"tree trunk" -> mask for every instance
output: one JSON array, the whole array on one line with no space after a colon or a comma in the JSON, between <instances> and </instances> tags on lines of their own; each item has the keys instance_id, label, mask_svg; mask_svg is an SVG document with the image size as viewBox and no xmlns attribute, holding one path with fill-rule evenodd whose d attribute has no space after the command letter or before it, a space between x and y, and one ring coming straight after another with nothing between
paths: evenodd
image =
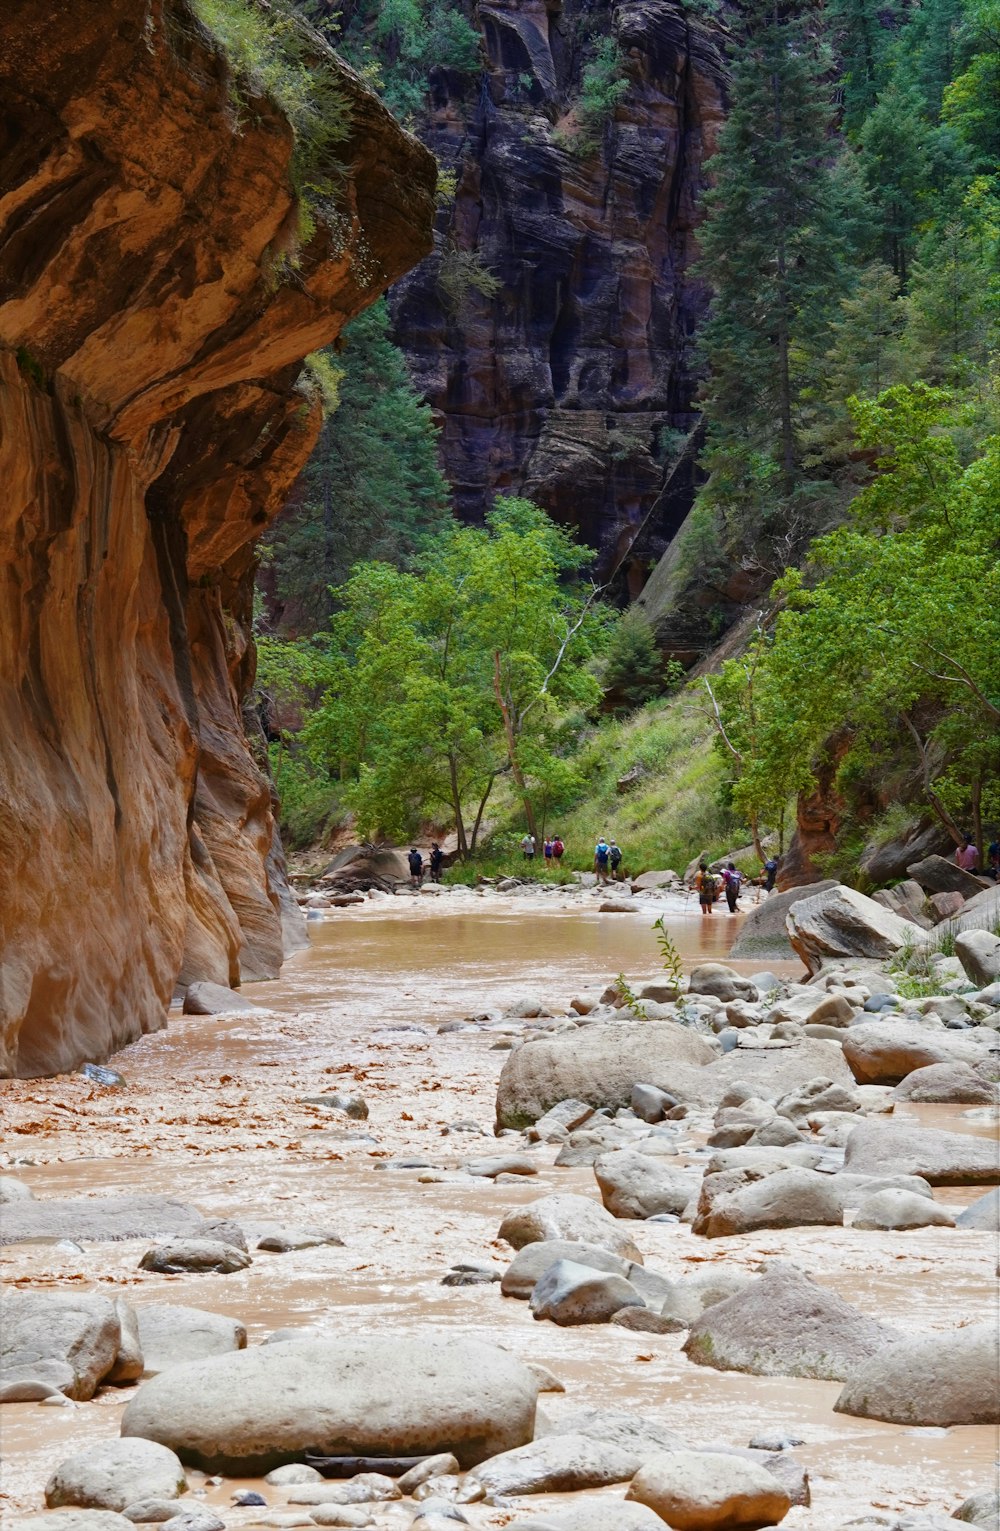
<instances>
[{"instance_id":1,"label":"tree trunk","mask_svg":"<svg viewBox=\"0 0 1000 1531\"><path fill-rule=\"evenodd\" d=\"M453 752L449 751L448 757L452 803L455 819L458 853L462 861L467 857L468 851L458 783L457 766Z\"/></svg>"},{"instance_id":2,"label":"tree trunk","mask_svg":"<svg viewBox=\"0 0 1000 1531\"><path fill-rule=\"evenodd\" d=\"M794 486L795 460L789 354L790 345L787 286L787 270L784 228L780 228L777 252L776 251L778 290L778 363L783 487L786 498L790 497ZM784 137L780 78L775 73L772 77L775 119L775 140L777 152L780 157Z\"/></svg>"},{"instance_id":3,"label":"tree trunk","mask_svg":"<svg viewBox=\"0 0 1000 1531\"><path fill-rule=\"evenodd\" d=\"M478 837L484 812L498 772L494 771L490 775L486 787L479 804L473 826L470 844L470 854L474 856L477 846Z\"/></svg>"},{"instance_id":4,"label":"tree trunk","mask_svg":"<svg viewBox=\"0 0 1000 1531\"><path fill-rule=\"evenodd\" d=\"M509 709L503 695L500 670L500 651L494 651L494 688L503 722L508 754L512 775L523 803L529 832L534 837L536 853L539 848L539 840L532 801L528 792L526 782L518 762L515 737Z\"/></svg>"},{"instance_id":5,"label":"tree trunk","mask_svg":"<svg viewBox=\"0 0 1000 1531\"><path fill-rule=\"evenodd\" d=\"M977 865L981 871L985 867L984 846L981 805L982 789L982 775L978 772L971 786L971 800L972 830L977 852Z\"/></svg>"}]
</instances>

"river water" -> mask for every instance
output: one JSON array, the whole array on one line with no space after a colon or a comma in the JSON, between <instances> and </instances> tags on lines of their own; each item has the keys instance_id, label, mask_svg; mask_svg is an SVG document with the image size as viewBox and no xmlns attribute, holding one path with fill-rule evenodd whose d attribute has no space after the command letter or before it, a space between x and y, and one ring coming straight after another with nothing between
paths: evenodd
<instances>
[{"instance_id":1,"label":"river water","mask_svg":"<svg viewBox=\"0 0 1000 1531\"><path fill-rule=\"evenodd\" d=\"M95 1088L79 1075L4 1084L5 1164L41 1195L134 1191L170 1193L216 1218L336 1229L345 1246L255 1257L250 1269L230 1276L159 1276L136 1269L146 1241L86 1246L18 1246L5 1251L4 1279L29 1286L123 1291L132 1302L174 1301L230 1314L246 1323L252 1345L276 1327L308 1324L328 1335L445 1330L490 1340L551 1368L567 1392L542 1395L541 1409L552 1421L580 1407L619 1407L654 1417L695 1444L745 1445L761 1429L791 1430L806 1441L795 1453L811 1470L813 1507L792 1509L783 1526L829 1531L865 1511L951 1510L967 1493L996 1481L997 1433L990 1427L913 1430L833 1414L839 1384L723 1373L691 1365L679 1351L684 1335L649 1336L609 1326L566 1329L533 1321L525 1303L501 1298L497 1286L445 1288L441 1279L458 1260L508 1264L511 1252L495 1235L509 1208L558 1189L597 1195L591 1170L553 1168L554 1149L539 1152L540 1173L521 1186L470 1179L457 1168L463 1159L491 1150L495 1085L505 1057L503 1027L436 1034L441 1024L537 995L557 1008L625 971L634 985L661 971L651 920L662 907L684 962L725 956L739 922L718 910L707 920L677 895L626 914L600 915L593 895L482 896L464 892L378 901L310 921L311 948L288 963L280 979L246 991L267 1013L225 1019L173 1017L167 1031L143 1039L111 1061L128 1080L123 1091ZM650 1267L673 1277L717 1261L752 1270L765 1258L787 1257L869 1313L908 1331L952 1327L995 1314L996 1236L940 1228L885 1234L842 1228L792 1229L706 1242L683 1227L637 1222L628 1227ZM41 1507L45 1480L56 1463L88 1442L116 1435L127 1387L77 1406L4 1405L2 1496L8 1512ZM361 1094L371 1110L368 1123L338 1121L302 1097L333 1089ZM559 1496L534 1496L519 1509L465 1507L473 1526L499 1528L556 1503ZM991 1130L956 1107L917 1108L926 1123L977 1133ZM192 1486L211 1503L226 1508L233 1484L211 1485L193 1473ZM258 1525L261 1512L225 1509L229 1526ZM379 1510L379 1525L407 1526L410 1515L392 1506ZM383 1167L404 1154L424 1161L431 1170ZM976 1192L950 1188L937 1198L964 1205ZM282 1508L284 1492L263 1488L272 1508Z\"/></svg>"}]
</instances>

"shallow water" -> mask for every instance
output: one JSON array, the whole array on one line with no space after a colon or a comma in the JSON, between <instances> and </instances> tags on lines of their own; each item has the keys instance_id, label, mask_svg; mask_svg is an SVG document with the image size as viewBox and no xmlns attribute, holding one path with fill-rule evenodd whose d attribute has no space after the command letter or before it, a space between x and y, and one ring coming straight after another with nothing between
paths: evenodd
<instances>
[{"instance_id":1,"label":"shallow water","mask_svg":"<svg viewBox=\"0 0 1000 1531\"><path fill-rule=\"evenodd\" d=\"M607 1326L568 1330L533 1322L526 1304L500 1297L498 1287L444 1288L440 1278L458 1260L492 1261L502 1271L510 1252L495 1236L504 1212L551 1190L596 1194L591 1171L553 1168L554 1149L538 1151L540 1173L520 1185L495 1185L458 1174L460 1161L491 1149L495 1086L505 1055L488 1031L435 1034L441 1022L501 1007L516 995L537 994L563 1006L577 992L598 990L621 969L635 985L660 971L652 921L661 906L685 962L724 955L739 923L718 911L709 921L676 896L623 915L598 915L595 898L552 895L505 899L468 893L380 901L309 922L312 944L276 981L246 991L270 1013L223 1020L179 1017L112 1060L129 1081L124 1091L100 1090L78 1076L5 1084L6 1159L40 1196L132 1190L169 1192L215 1216L335 1228L346 1245L283 1255L256 1254L249 1270L230 1276L155 1276L135 1268L147 1240L89 1246L81 1253L46 1245L5 1250L5 1279L36 1286L122 1287L132 1301L178 1301L239 1316L255 1344L274 1327L308 1323L330 1334L451 1329L494 1341L551 1367L568 1391L540 1400L548 1418L583 1406L622 1407L653 1415L695 1443L744 1444L762 1428L792 1429L807 1441L796 1453L812 1471L813 1508L792 1510L783 1525L828 1531L869 1507L946 1509L995 1478L996 1431L982 1427L920 1433L832 1413L840 1384L726 1374L690 1365L679 1349L684 1336L647 1336ZM890 1235L836 1228L796 1229L708 1242L675 1225L629 1224L650 1266L674 1276L708 1262L731 1261L752 1270L764 1257L790 1258L866 1311L905 1330L948 1328L995 1312L996 1236L938 1228ZM39 1507L46 1478L57 1462L84 1443L116 1434L127 1389L108 1389L92 1404L64 1407L3 1406L3 1493L10 1509ZM370 1105L369 1123L343 1123L301 1097L334 1088L360 1093ZM514 1524L559 1496L533 1496L521 1510L466 1507L474 1526ZM926 1124L989 1133L956 1106L916 1110ZM401 1153L424 1158L448 1178L421 1184L418 1172L378 1167ZM209 1501L226 1507L232 1483L204 1489ZM952 1204L969 1202L976 1192L957 1188L937 1194ZM379 1524L408 1525L409 1515L387 1506ZM226 1512L234 1528L254 1523L254 1511ZM455 1122L473 1123L480 1132L446 1132ZM285 1494L267 1488L271 1507L282 1508Z\"/></svg>"}]
</instances>

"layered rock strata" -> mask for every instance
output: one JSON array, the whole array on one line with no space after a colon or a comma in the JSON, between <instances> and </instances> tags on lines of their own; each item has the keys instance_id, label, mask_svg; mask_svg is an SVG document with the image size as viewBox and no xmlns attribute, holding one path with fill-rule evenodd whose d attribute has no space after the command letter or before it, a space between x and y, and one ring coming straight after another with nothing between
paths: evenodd
<instances>
[{"instance_id":1,"label":"layered rock strata","mask_svg":"<svg viewBox=\"0 0 1000 1531\"><path fill-rule=\"evenodd\" d=\"M8 0L0 61L0 595L0 848L4 869L0 963L0 1072L31 1076L68 1069L161 1026L177 978L230 982L274 975L296 926L282 903L283 875L268 780L252 756L241 708L255 672L251 625L254 546L310 452L319 426L319 402L300 380L301 362L430 248L434 162L332 53L328 57L351 120L336 199L299 249L299 209L290 178L294 134L279 108L233 77L223 53L182 0L106 0L101 6L41 8L32 0Z\"/></svg>"}]
</instances>

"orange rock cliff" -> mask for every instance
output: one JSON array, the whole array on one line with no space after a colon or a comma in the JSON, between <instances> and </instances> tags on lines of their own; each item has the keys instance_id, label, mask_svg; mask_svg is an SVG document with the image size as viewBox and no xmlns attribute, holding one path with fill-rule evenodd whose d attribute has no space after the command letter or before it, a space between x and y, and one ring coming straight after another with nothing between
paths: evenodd
<instances>
[{"instance_id":1,"label":"orange rock cliff","mask_svg":"<svg viewBox=\"0 0 1000 1531\"><path fill-rule=\"evenodd\" d=\"M294 134L278 107L234 82L225 55L181 0L102 0L101 5L6 0L0 54L0 933L0 1073L32 1076L68 1070L162 1026L175 982L207 978L223 983L274 976L290 946L305 939L285 881L268 780L256 764L241 706L253 680L252 602L255 546L311 450L321 406L302 374L302 357L333 340L344 325L430 249L435 162L331 52L327 61L350 111L336 202L296 254L299 212L290 178Z\"/></svg>"}]
</instances>

